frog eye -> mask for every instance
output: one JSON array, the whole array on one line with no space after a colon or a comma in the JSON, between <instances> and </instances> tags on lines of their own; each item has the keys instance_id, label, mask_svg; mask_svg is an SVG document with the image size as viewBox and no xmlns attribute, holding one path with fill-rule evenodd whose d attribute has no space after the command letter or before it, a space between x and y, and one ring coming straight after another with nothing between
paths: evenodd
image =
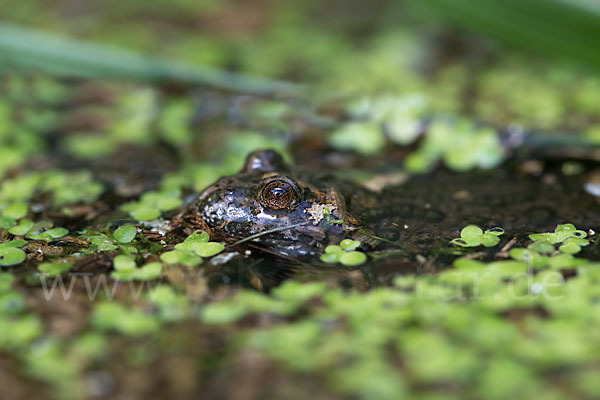
<instances>
[{"instance_id":1,"label":"frog eye","mask_svg":"<svg viewBox=\"0 0 600 400\"><path fill-rule=\"evenodd\" d=\"M298 201L298 194L295 185L291 182L281 179L277 179L266 183L260 191L260 201L263 206L275 210L287 209L295 206Z\"/></svg>"}]
</instances>

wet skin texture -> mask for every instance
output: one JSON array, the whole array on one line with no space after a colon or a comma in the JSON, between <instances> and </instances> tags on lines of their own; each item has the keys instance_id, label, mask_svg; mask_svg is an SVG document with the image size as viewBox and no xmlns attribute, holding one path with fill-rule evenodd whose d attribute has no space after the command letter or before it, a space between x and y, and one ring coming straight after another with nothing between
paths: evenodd
<instances>
[{"instance_id":1,"label":"wet skin texture","mask_svg":"<svg viewBox=\"0 0 600 400\"><path fill-rule=\"evenodd\" d=\"M290 168L276 151L269 150L261 150L248 155L245 166L238 174L222 178L201 193L193 206L194 211L201 219L203 228L207 230L213 239L226 241L232 243L250 236L274 230L248 241L250 245L271 253L286 257L312 257L323 252L323 248L330 243L336 243L358 231L359 223L348 211L348 204L343 192L352 193L348 183L340 183L325 174L315 174Z\"/></svg>"}]
</instances>

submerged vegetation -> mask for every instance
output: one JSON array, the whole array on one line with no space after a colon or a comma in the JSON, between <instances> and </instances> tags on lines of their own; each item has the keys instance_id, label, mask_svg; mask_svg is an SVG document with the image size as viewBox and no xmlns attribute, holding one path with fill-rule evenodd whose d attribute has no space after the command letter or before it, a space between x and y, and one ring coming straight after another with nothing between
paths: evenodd
<instances>
[{"instance_id":1,"label":"submerged vegetation","mask_svg":"<svg viewBox=\"0 0 600 400\"><path fill-rule=\"evenodd\" d=\"M211 1L92 2L79 5L69 0L48 8L37 0L3 7L7 24L0 25L0 49L13 49L0 57L0 360L0 398L78 399L111 397L154 398L289 398L431 399L598 398L600 256L597 235L598 133L600 129L600 81L595 58L585 52L586 39L573 48L539 39L522 45L541 54L522 52L512 35L532 36L525 23L509 30L477 28L495 5L485 0L480 8L442 13L451 3L438 0L423 8L414 1L343 2L327 5L321 2ZM183 211L220 176L237 174L251 150L276 149L288 163L364 185L347 197L358 219L375 222L356 237L340 236L309 261L275 257L249 237L226 243L214 237ZM37 34L24 26L85 38L97 44L84 47L67 39L26 42ZM160 57L124 58L111 65L109 44ZM313 222L289 227L314 230L317 223L342 224L325 208L316 210ZM543 9L549 18L568 5L552 0ZM89 56L85 74L73 70L81 54ZM489 32L490 38L469 34L456 26ZM542 56L550 50L563 50L557 62ZM493 38L516 45L503 48ZM527 0L522 10L540 2ZM581 32L596 29L586 23Z\"/></svg>"}]
</instances>

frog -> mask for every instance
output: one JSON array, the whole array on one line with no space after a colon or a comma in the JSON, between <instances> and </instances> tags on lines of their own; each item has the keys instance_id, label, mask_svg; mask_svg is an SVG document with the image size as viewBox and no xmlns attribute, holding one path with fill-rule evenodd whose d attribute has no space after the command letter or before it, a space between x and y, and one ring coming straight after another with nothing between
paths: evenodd
<instances>
[{"instance_id":1,"label":"frog","mask_svg":"<svg viewBox=\"0 0 600 400\"><path fill-rule=\"evenodd\" d=\"M305 259L321 254L327 245L339 243L342 239L357 236L362 224L350 211L349 200L359 190L348 182L342 182L326 172L310 171L305 168L292 168L278 151L266 149L254 151L248 155L243 167L237 174L222 177L199 194L193 203L192 210L202 229L209 233L211 239L233 244L244 242L265 252L288 258Z\"/></svg>"}]
</instances>

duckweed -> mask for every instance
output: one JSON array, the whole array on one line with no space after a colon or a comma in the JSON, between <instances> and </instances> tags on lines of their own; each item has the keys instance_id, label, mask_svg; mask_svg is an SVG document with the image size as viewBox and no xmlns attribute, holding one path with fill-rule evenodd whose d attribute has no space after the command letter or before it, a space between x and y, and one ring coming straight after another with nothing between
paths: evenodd
<instances>
[{"instance_id":1,"label":"duckweed","mask_svg":"<svg viewBox=\"0 0 600 400\"><path fill-rule=\"evenodd\" d=\"M499 236L501 236L504 232L502 228L492 228L485 231L485 232L477 226L473 225L468 225L461 230L460 235L462 237L453 239L450 243L464 247L474 247L482 245L486 247L492 247L498 244L500 240Z\"/></svg>"},{"instance_id":2,"label":"duckweed","mask_svg":"<svg viewBox=\"0 0 600 400\"><path fill-rule=\"evenodd\" d=\"M90 245L85 252L88 253L93 253L111 251L119 249L122 252L128 254L136 253L139 251L136 247L138 235L137 234L137 227L133 225L124 225L110 232L107 226L103 232L96 230L85 230L80 233L81 235Z\"/></svg>"},{"instance_id":3,"label":"duckweed","mask_svg":"<svg viewBox=\"0 0 600 400\"><path fill-rule=\"evenodd\" d=\"M320 260L326 263L335 263L339 262L347 266L356 266L364 263L367 259L366 254L360 251L355 251L360 245L362 242L350 239L343 239L339 245L328 245L325 249L325 253L320 256Z\"/></svg>"},{"instance_id":4,"label":"duckweed","mask_svg":"<svg viewBox=\"0 0 600 400\"><path fill-rule=\"evenodd\" d=\"M165 191L147 192L142 195L139 201L128 203L122 206L121 207L123 211L129 212L133 218L139 221L149 221L158 218L161 214L161 212L172 210L180 207L182 203L180 198L180 194L179 190L163 190Z\"/></svg>"},{"instance_id":5,"label":"duckweed","mask_svg":"<svg viewBox=\"0 0 600 400\"><path fill-rule=\"evenodd\" d=\"M124 244L132 242L137 234L137 230L136 226L130 225L123 225L116 229L113 234L113 238L119 243Z\"/></svg>"},{"instance_id":6,"label":"duckweed","mask_svg":"<svg viewBox=\"0 0 600 400\"><path fill-rule=\"evenodd\" d=\"M95 305L91 321L99 330L108 332L115 331L128 336L139 336L149 334L155 332L160 326L158 321L151 316L133 308L129 308L117 302L105 301Z\"/></svg>"},{"instance_id":7,"label":"duckweed","mask_svg":"<svg viewBox=\"0 0 600 400\"><path fill-rule=\"evenodd\" d=\"M22 250L18 248L14 247L2 247L0 250L0 265L5 266L11 266L19 264L26 260L26 253Z\"/></svg>"},{"instance_id":8,"label":"duckweed","mask_svg":"<svg viewBox=\"0 0 600 400\"><path fill-rule=\"evenodd\" d=\"M164 285L159 285L148 292L147 298L150 302L158 307L159 313L159 317L164 321L171 322L180 320L188 316L190 310L189 299L184 295L176 293L174 289L170 286Z\"/></svg>"},{"instance_id":9,"label":"duckweed","mask_svg":"<svg viewBox=\"0 0 600 400\"><path fill-rule=\"evenodd\" d=\"M357 249L360 245L360 241L358 241L350 239L345 239L340 242L339 246L340 246L342 250L347 251L352 251Z\"/></svg>"},{"instance_id":10,"label":"duckweed","mask_svg":"<svg viewBox=\"0 0 600 400\"><path fill-rule=\"evenodd\" d=\"M195 266L202 263L202 257L206 258L211 257L220 253L226 248L222 243L214 242L209 242L210 237L207 232L201 231L195 231L187 237L183 242L176 245L174 250L162 253L161 256L161 260L169 264L179 263L188 266Z\"/></svg>"},{"instance_id":11,"label":"duckweed","mask_svg":"<svg viewBox=\"0 0 600 400\"><path fill-rule=\"evenodd\" d=\"M534 241L545 240L549 243L554 245L555 244L562 243L568 240L572 244L566 248L572 250L574 244L581 246L587 246L590 242L586 240L587 234L584 230L577 230L573 224L563 224L556 227L554 232L550 233L529 234L529 238Z\"/></svg>"},{"instance_id":12,"label":"duckweed","mask_svg":"<svg viewBox=\"0 0 600 400\"><path fill-rule=\"evenodd\" d=\"M420 148L406 159L405 168L413 172L424 172L432 168L439 159L443 160L446 166L454 170L463 171L475 168L490 169L500 164L505 157L497 135L492 129L479 127L467 119L437 118L429 126L423 143Z\"/></svg>"},{"instance_id":13,"label":"duckweed","mask_svg":"<svg viewBox=\"0 0 600 400\"><path fill-rule=\"evenodd\" d=\"M385 140L383 133L378 125L371 122L353 122L344 125L332 133L329 139L332 146L337 149L342 150L351 150L356 151L363 155L372 155L377 153L382 150L385 145Z\"/></svg>"},{"instance_id":14,"label":"duckweed","mask_svg":"<svg viewBox=\"0 0 600 400\"><path fill-rule=\"evenodd\" d=\"M159 262L150 262L138 268L134 259L126 255L119 255L114 258L113 262L114 270L110 275L115 279L121 281L140 280L144 281L158 279L162 274L162 264Z\"/></svg>"},{"instance_id":15,"label":"duckweed","mask_svg":"<svg viewBox=\"0 0 600 400\"><path fill-rule=\"evenodd\" d=\"M38 265L38 271L51 277L59 275L70 270L74 265L70 263L58 262L60 263L42 263Z\"/></svg>"},{"instance_id":16,"label":"duckweed","mask_svg":"<svg viewBox=\"0 0 600 400\"><path fill-rule=\"evenodd\" d=\"M37 193L47 193L52 197L51 206L56 207L82 202L87 203L94 202L103 191L103 186L99 183L95 181L89 171L73 172L69 172L58 170L51 170L47 172L34 172L22 174L14 178L6 180L2 183L0 190L0 205L4 202L13 202L8 206L13 207L12 212L15 215L11 218L18 219L27 213L27 201Z\"/></svg>"}]
</instances>

